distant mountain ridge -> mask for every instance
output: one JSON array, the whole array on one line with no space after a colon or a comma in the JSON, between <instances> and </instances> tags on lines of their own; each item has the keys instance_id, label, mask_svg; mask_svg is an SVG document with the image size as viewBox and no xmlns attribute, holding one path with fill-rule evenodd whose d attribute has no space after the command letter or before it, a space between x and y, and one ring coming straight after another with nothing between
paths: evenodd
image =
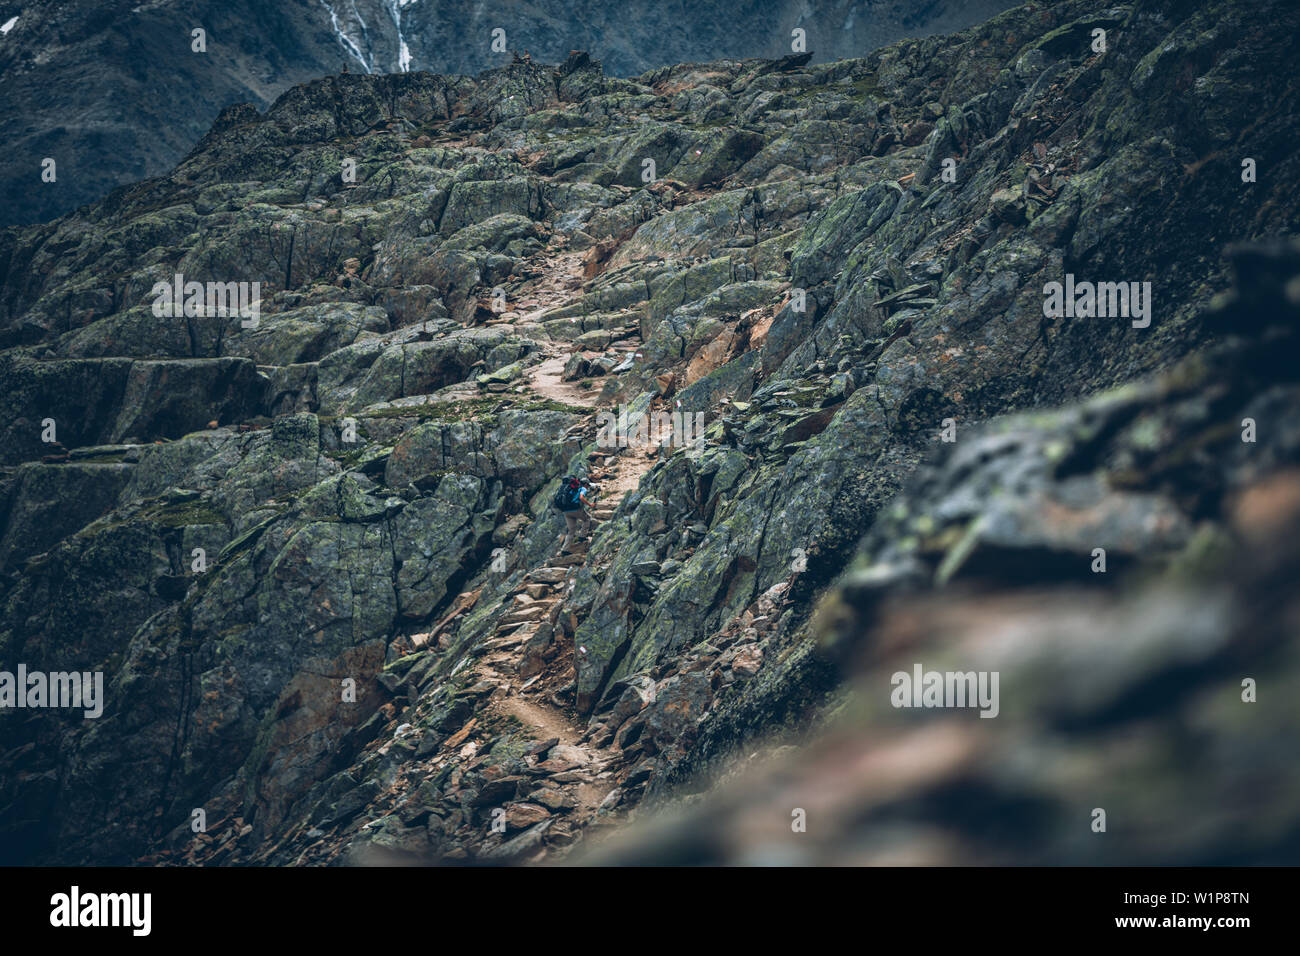
<instances>
[{"instance_id":1,"label":"distant mountain ridge","mask_svg":"<svg viewBox=\"0 0 1300 956\"><path fill-rule=\"evenodd\" d=\"M633 2L534 0L507 5L457 0L153 0L46 0L0 3L0 25L15 21L0 38L0 138L8 147L0 164L0 226L45 221L103 196L114 187L166 172L194 146L223 107L248 101L264 108L291 86L328 73L428 71L445 74L473 74L511 62L511 51L528 51L534 59L558 64L572 48L589 50L612 75L627 76L675 63L728 57L779 56L790 51L791 29L802 28L816 61L861 55L902 37L960 30L1012 5L1006 0L885 2L776 0ZM42 159L55 159L56 182L42 182ZM205 53L192 51L194 29L204 29ZM493 31L500 29L498 49L492 50Z\"/></svg>"}]
</instances>

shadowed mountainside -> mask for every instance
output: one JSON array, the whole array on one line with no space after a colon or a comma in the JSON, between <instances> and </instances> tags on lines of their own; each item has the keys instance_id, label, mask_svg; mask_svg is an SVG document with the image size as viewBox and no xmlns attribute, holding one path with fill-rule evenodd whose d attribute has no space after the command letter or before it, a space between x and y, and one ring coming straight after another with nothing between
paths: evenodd
<instances>
[{"instance_id":1,"label":"shadowed mountainside","mask_svg":"<svg viewBox=\"0 0 1300 956\"><path fill-rule=\"evenodd\" d=\"M469 75L510 63L514 52L552 63L562 61L573 48L591 51L613 75L625 76L676 63L722 57L780 56L791 51L792 29L804 29L806 46L820 60L857 56L900 38L961 29L1008 7L1008 0L818 0L666 0L609 3L604 0L525 0L488 4L477 0L157 0L142 4L132 0L8 0L0 3L0 25L17 18L0 43L0 138L7 146L0 168L0 225L44 221L98 199L117 186L168 172L198 141L223 107L249 100L264 109L292 85L344 70L375 74L419 71ZM56 182L42 180L42 161L56 160ZM194 50L195 29L204 30L204 51Z\"/></svg>"},{"instance_id":2,"label":"shadowed mountainside","mask_svg":"<svg viewBox=\"0 0 1300 956\"><path fill-rule=\"evenodd\" d=\"M1293 545L1265 532L1294 519L1296 249L1296 89L1289 48L1300 15L1291 4L1025 4L965 32L898 43L856 60L714 60L616 79L581 52L557 66L519 62L469 78L424 74L330 76L290 89L265 111L230 106L177 168L58 220L0 233L0 601L0 669L104 671L103 716L46 709L0 711L0 840L5 862L500 862L562 860L585 842L608 859L645 860L655 851L696 859L853 859L1160 862L1205 804L1174 799L1190 786L1255 814L1255 835L1226 852L1239 817L1212 818L1179 852L1182 862L1261 861L1295 846L1286 751L1296 722L1277 702L1297 677L1283 627L1294 611L1272 588L1293 567ZM892 709L887 675L913 664L1003 672L1002 717ZM1150 284L1149 316L1045 316L1045 286L1066 281ZM183 281L256 284L257 316L154 313L155 286ZM563 520L549 503L562 474L591 476L601 519L588 546L557 556ZM1119 856L1089 839L1087 813L1101 805L1145 829ZM812 804L846 837L783 846L793 808ZM609 413L673 430L668 445L609 445ZM773 757L777 784L728 782L772 738L801 745ZM1098 798L1074 785L1099 774L1118 781ZM1258 665L1261 703L1235 702ZM671 811L655 825L631 820L655 804Z\"/></svg>"}]
</instances>

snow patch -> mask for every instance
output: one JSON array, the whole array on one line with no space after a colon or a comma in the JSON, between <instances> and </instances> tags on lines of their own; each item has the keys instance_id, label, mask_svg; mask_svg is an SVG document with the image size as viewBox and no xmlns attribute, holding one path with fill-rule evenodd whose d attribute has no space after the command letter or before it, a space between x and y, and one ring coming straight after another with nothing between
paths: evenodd
<instances>
[{"instance_id":1,"label":"snow patch","mask_svg":"<svg viewBox=\"0 0 1300 956\"><path fill-rule=\"evenodd\" d=\"M403 0L387 0L387 7L396 31L399 49L398 66L399 70L404 73L410 71L411 57L409 48L402 32L401 13L406 4Z\"/></svg>"},{"instance_id":2,"label":"snow patch","mask_svg":"<svg viewBox=\"0 0 1300 956\"><path fill-rule=\"evenodd\" d=\"M321 4L329 14L332 27L336 36L345 50L360 63L366 73L372 73L373 69L370 63L356 43L340 26L338 17L334 9L324 0L320 0ZM353 11L361 25L364 37L365 26L353 3Z\"/></svg>"}]
</instances>

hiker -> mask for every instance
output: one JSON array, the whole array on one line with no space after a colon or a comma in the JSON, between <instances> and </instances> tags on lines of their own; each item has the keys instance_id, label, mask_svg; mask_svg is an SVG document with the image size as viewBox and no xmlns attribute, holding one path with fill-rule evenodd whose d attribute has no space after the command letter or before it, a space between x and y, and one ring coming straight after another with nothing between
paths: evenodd
<instances>
[{"instance_id":1,"label":"hiker","mask_svg":"<svg viewBox=\"0 0 1300 956\"><path fill-rule=\"evenodd\" d=\"M590 532L591 524L588 499L592 489L587 479L566 475L562 479L553 501L554 506L563 513L566 525L566 532L562 541L561 554L569 554L577 537L576 533L581 525L581 535L584 539Z\"/></svg>"}]
</instances>

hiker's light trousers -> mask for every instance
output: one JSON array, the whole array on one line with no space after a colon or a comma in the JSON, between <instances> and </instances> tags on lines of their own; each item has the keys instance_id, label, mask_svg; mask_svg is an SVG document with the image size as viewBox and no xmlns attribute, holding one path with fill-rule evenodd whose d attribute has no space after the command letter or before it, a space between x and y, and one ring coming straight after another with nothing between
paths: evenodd
<instances>
[{"instance_id":1,"label":"hiker's light trousers","mask_svg":"<svg viewBox=\"0 0 1300 956\"><path fill-rule=\"evenodd\" d=\"M561 550L569 550L575 539L575 534L581 526L583 536L590 532L591 520L586 508L581 508L577 510L565 512L566 532L563 541Z\"/></svg>"}]
</instances>

